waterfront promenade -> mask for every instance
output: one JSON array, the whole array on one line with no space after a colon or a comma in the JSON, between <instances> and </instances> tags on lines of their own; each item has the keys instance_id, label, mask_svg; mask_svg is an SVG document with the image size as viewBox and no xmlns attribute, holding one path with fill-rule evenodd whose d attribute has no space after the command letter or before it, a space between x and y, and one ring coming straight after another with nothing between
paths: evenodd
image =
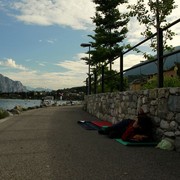
<instances>
[{"instance_id":1,"label":"waterfront promenade","mask_svg":"<svg viewBox=\"0 0 180 180\"><path fill-rule=\"evenodd\" d=\"M171 152L157 149L153 147L130 147L124 146L113 140L98 134L97 131L89 130L84 129L77 124L77 120L95 120L98 119L84 112L80 106L65 106L63 107L51 107L32 110L27 111L4 120L0 120L0 179L3 180L175 180L180 179L180 154L176 152L172 151Z\"/></svg>"}]
</instances>

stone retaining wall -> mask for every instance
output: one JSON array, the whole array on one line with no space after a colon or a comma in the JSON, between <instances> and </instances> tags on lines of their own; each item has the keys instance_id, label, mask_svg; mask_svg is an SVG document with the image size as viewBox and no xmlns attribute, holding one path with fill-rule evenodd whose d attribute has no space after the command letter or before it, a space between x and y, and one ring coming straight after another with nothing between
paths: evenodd
<instances>
[{"instance_id":1,"label":"stone retaining wall","mask_svg":"<svg viewBox=\"0 0 180 180\"><path fill-rule=\"evenodd\" d=\"M103 120L107 120L111 122L115 123L125 118L134 118L137 114L138 108L142 107L145 112L151 117L156 128L155 132L156 138L160 138L164 135L170 137L180 136L180 87L176 88L163 88L150 90L138 91L129 91L121 92L107 93L90 95L85 97L84 104L84 108L91 114Z\"/></svg>"}]
</instances>

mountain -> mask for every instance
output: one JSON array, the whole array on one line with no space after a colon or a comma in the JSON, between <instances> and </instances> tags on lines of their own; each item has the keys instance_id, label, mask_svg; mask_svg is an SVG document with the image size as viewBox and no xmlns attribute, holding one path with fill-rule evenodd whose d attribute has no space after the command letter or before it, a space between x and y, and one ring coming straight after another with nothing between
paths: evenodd
<instances>
[{"instance_id":1,"label":"mountain","mask_svg":"<svg viewBox=\"0 0 180 180\"><path fill-rule=\"evenodd\" d=\"M14 80L7 78L9 77L6 77L1 74L0 75L0 92L26 92L27 90L25 86L23 86L23 84L19 81L12 81Z\"/></svg>"}]
</instances>

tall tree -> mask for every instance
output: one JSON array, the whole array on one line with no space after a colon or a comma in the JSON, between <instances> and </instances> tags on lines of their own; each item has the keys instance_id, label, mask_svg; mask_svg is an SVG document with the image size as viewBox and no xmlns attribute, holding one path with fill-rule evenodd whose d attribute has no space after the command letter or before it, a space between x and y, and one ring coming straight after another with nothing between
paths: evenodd
<instances>
[{"instance_id":1,"label":"tall tree","mask_svg":"<svg viewBox=\"0 0 180 180\"><path fill-rule=\"evenodd\" d=\"M138 0L136 4L130 5L128 7L130 10L130 16L136 16L140 24L144 24L145 26L145 31L140 33L146 38L150 38L149 37L154 34L153 29L157 29L157 27L163 28L167 26L169 23L167 22L167 18L176 7L175 2L174 0L145 0ZM164 36L163 42L164 50L168 50L172 48L172 47L167 44L167 40L172 40L172 39L175 34L174 32L169 29L165 31ZM156 51L157 47L157 41L156 37L151 39L151 43L150 45L152 49L152 51ZM145 52L144 56L148 58L148 56Z\"/></svg>"},{"instance_id":2,"label":"tall tree","mask_svg":"<svg viewBox=\"0 0 180 180\"><path fill-rule=\"evenodd\" d=\"M93 22L96 26L95 30L94 31L94 35L88 35L94 40L90 43L93 48L91 52L91 62L90 60L91 65L100 65L108 62L111 64L112 60L119 56L123 48L120 44L125 38L128 31L127 28L127 24L129 20L127 16L119 11L118 7L121 4L127 3L127 0L93 0L93 1L96 5L96 10L95 15L96 16L92 17Z\"/></svg>"}]
</instances>

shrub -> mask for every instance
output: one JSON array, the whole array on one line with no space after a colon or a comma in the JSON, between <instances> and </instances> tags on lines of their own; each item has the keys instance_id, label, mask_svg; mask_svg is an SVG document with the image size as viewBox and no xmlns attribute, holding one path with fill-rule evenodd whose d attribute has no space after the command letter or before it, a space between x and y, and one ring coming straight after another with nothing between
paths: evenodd
<instances>
[{"instance_id":1,"label":"shrub","mask_svg":"<svg viewBox=\"0 0 180 180\"><path fill-rule=\"evenodd\" d=\"M180 87L180 78L178 77L164 77L164 87ZM152 77L154 78L150 79L147 83L142 86L142 89L150 89L157 88L157 86L158 82L157 77Z\"/></svg>"},{"instance_id":2,"label":"shrub","mask_svg":"<svg viewBox=\"0 0 180 180\"><path fill-rule=\"evenodd\" d=\"M0 119L4 118L9 116L8 112L4 110L1 108L0 109Z\"/></svg>"}]
</instances>

